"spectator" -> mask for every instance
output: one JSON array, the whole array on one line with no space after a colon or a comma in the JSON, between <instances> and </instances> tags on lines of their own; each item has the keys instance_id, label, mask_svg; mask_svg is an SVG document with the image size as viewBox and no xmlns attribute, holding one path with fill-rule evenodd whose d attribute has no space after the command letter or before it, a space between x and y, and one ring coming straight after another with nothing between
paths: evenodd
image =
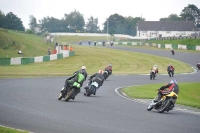
<instances>
[{"instance_id":1,"label":"spectator","mask_svg":"<svg viewBox=\"0 0 200 133\"><path fill-rule=\"evenodd\" d=\"M48 51L48 55L51 55L51 51L49 46Z\"/></svg>"},{"instance_id":2,"label":"spectator","mask_svg":"<svg viewBox=\"0 0 200 133\"><path fill-rule=\"evenodd\" d=\"M88 42L89 46L91 43L90 39Z\"/></svg>"},{"instance_id":3,"label":"spectator","mask_svg":"<svg viewBox=\"0 0 200 133\"><path fill-rule=\"evenodd\" d=\"M55 44L55 50L58 45L57 41Z\"/></svg>"}]
</instances>

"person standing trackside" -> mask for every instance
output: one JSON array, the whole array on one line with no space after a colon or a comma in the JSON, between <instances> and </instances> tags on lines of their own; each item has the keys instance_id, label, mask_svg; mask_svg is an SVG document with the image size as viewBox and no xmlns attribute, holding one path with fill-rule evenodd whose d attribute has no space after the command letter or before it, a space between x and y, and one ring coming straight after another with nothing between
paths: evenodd
<instances>
[{"instance_id":1,"label":"person standing trackside","mask_svg":"<svg viewBox=\"0 0 200 133\"><path fill-rule=\"evenodd\" d=\"M48 55L51 55L51 51L49 46L48 51Z\"/></svg>"}]
</instances>

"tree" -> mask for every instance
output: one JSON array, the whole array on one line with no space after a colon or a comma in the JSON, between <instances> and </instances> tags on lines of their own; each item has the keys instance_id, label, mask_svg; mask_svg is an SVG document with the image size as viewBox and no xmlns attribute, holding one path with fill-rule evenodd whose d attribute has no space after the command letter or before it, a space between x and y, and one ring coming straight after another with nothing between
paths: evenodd
<instances>
[{"instance_id":1,"label":"tree","mask_svg":"<svg viewBox=\"0 0 200 133\"><path fill-rule=\"evenodd\" d=\"M20 18L19 18L14 14L12 12L8 12L10 13L6 14L4 21L4 23L5 23L3 27L7 29L9 29L14 30L25 31L25 29L22 22Z\"/></svg>"},{"instance_id":2,"label":"tree","mask_svg":"<svg viewBox=\"0 0 200 133\"><path fill-rule=\"evenodd\" d=\"M186 21L193 21L196 25L200 24L200 9L198 9L195 5L191 4L190 4L186 7L184 7L184 8L180 14L181 18Z\"/></svg>"},{"instance_id":3,"label":"tree","mask_svg":"<svg viewBox=\"0 0 200 133\"><path fill-rule=\"evenodd\" d=\"M40 32L38 31L39 29L39 25L37 23L37 19L32 15L30 15L29 18L30 18L29 22L30 30L31 30L35 33Z\"/></svg>"},{"instance_id":4,"label":"tree","mask_svg":"<svg viewBox=\"0 0 200 133\"><path fill-rule=\"evenodd\" d=\"M181 17L180 17L176 14L171 14L166 18L161 18L160 21L181 21L182 20Z\"/></svg>"},{"instance_id":5,"label":"tree","mask_svg":"<svg viewBox=\"0 0 200 133\"><path fill-rule=\"evenodd\" d=\"M86 30L91 33L97 33L99 29L98 25L97 27L98 23L98 18L94 18L92 15L88 20L88 21L86 25Z\"/></svg>"},{"instance_id":6,"label":"tree","mask_svg":"<svg viewBox=\"0 0 200 133\"><path fill-rule=\"evenodd\" d=\"M62 26L63 28L62 23L62 21L53 17L46 16L48 17L45 17L39 21L40 23L40 24L42 31L55 32L62 32L63 31Z\"/></svg>"},{"instance_id":7,"label":"tree","mask_svg":"<svg viewBox=\"0 0 200 133\"><path fill-rule=\"evenodd\" d=\"M5 24L4 20L5 22L5 14L3 12L2 13L0 9L0 27L3 28L4 28Z\"/></svg>"},{"instance_id":8,"label":"tree","mask_svg":"<svg viewBox=\"0 0 200 133\"><path fill-rule=\"evenodd\" d=\"M75 11L72 12L67 15L66 14L65 20L69 23L68 27L70 30L71 31L76 32L76 30L83 31L84 29L83 28L85 25L84 17L83 16L80 12L75 10Z\"/></svg>"}]
</instances>

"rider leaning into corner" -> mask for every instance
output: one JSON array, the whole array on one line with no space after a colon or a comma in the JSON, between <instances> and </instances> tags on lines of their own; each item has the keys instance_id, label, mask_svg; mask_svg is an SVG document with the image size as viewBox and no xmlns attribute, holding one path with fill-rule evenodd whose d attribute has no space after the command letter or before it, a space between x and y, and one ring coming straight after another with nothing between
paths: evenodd
<instances>
[{"instance_id":1,"label":"rider leaning into corner","mask_svg":"<svg viewBox=\"0 0 200 133\"><path fill-rule=\"evenodd\" d=\"M72 85L76 82L80 84L80 88L81 88L84 81L86 80L87 76L86 67L84 66L82 66L81 69L73 73L73 75L66 80L64 86L64 90L67 91L67 88ZM80 91L80 90L79 88L77 92L76 90L75 97Z\"/></svg>"},{"instance_id":2,"label":"rider leaning into corner","mask_svg":"<svg viewBox=\"0 0 200 133\"><path fill-rule=\"evenodd\" d=\"M174 71L175 69L170 63L167 68L168 73L168 75L171 69L172 72L172 76L171 74L170 78L171 76L174 77Z\"/></svg>"},{"instance_id":3,"label":"rider leaning into corner","mask_svg":"<svg viewBox=\"0 0 200 133\"><path fill-rule=\"evenodd\" d=\"M109 75L112 74L112 65L110 63L105 69L105 71L107 71Z\"/></svg>"},{"instance_id":4,"label":"rider leaning into corner","mask_svg":"<svg viewBox=\"0 0 200 133\"><path fill-rule=\"evenodd\" d=\"M91 85L92 82L97 82L99 86L97 89L101 86L102 86L104 81L103 70L99 70L98 72L90 76L89 80L88 78L89 81L88 86L85 87L84 90L85 88L85 93L83 94L86 94L87 90L88 90L90 85Z\"/></svg>"},{"instance_id":5,"label":"rider leaning into corner","mask_svg":"<svg viewBox=\"0 0 200 133\"><path fill-rule=\"evenodd\" d=\"M157 98L153 101L155 102L159 102L157 101L161 100L162 95L164 95L168 94L173 91L174 92L177 94L179 93L179 88L178 83L176 79L174 79L170 81L171 82L166 85L159 88L158 91L159 91L158 94ZM169 88L166 90L164 89Z\"/></svg>"}]
</instances>

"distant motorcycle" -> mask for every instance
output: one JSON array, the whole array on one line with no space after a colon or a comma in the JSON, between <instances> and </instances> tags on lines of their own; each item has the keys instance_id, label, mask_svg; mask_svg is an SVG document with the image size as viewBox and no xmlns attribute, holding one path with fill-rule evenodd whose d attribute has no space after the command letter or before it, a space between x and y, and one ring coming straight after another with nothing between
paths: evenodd
<instances>
[{"instance_id":1,"label":"distant motorcycle","mask_svg":"<svg viewBox=\"0 0 200 133\"><path fill-rule=\"evenodd\" d=\"M172 77L174 76L174 70L169 70L168 73L169 76Z\"/></svg>"},{"instance_id":2,"label":"distant motorcycle","mask_svg":"<svg viewBox=\"0 0 200 133\"><path fill-rule=\"evenodd\" d=\"M112 42L110 42L110 44L112 47L114 43Z\"/></svg>"},{"instance_id":3,"label":"distant motorcycle","mask_svg":"<svg viewBox=\"0 0 200 133\"><path fill-rule=\"evenodd\" d=\"M106 45L105 41L103 41L102 44L104 47Z\"/></svg>"},{"instance_id":4,"label":"distant motorcycle","mask_svg":"<svg viewBox=\"0 0 200 133\"><path fill-rule=\"evenodd\" d=\"M173 56L175 54L174 50L171 50Z\"/></svg>"},{"instance_id":5,"label":"distant motorcycle","mask_svg":"<svg viewBox=\"0 0 200 133\"><path fill-rule=\"evenodd\" d=\"M168 94L162 96L161 100L157 101L159 102L154 102L154 100L158 97L155 97L155 99L151 101L147 108L148 111L152 111L150 110L155 109L160 113L163 113L165 111L169 112L168 111L173 109L177 98L178 98L178 94L176 94L176 93L172 91L173 92L171 92Z\"/></svg>"}]
</instances>

